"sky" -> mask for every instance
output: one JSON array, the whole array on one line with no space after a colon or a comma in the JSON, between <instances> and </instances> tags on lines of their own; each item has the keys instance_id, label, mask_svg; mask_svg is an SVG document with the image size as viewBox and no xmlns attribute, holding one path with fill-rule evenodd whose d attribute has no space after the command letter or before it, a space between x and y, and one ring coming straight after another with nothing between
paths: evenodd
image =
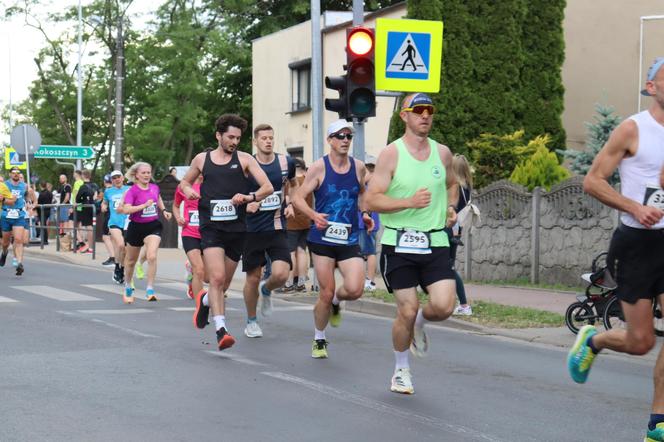
<instances>
[{"instance_id":1,"label":"sky","mask_svg":"<svg viewBox=\"0 0 664 442\"><path fill-rule=\"evenodd\" d=\"M0 108L7 107L11 100L14 106L19 102L29 97L29 86L37 77L37 70L34 59L40 48L44 46L45 42L40 32L24 24L24 16L19 16L7 21L0 21ZM45 10L61 10L78 4L78 0L43 0ZM142 14L152 10L154 6L153 0L135 0L128 11L130 15L138 13ZM0 123L0 144L8 142L10 129L7 121L3 119ZM50 35L59 35L57 28L52 25L45 27ZM90 0L82 0L82 6L89 4ZM0 1L0 7L12 1ZM86 61L84 57L83 62L84 70ZM82 109L85 114L85 102Z\"/></svg>"}]
</instances>

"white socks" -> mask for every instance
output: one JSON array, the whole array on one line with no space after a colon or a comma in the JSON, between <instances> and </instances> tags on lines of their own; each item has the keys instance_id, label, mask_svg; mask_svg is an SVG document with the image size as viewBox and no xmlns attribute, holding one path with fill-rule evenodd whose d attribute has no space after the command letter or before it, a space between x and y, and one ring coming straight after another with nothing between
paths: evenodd
<instances>
[{"instance_id":1,"label":"white socks","mask_svg":"<svg viewBox=\"0 0 664 442\"><path fill-rule=\"evenodd\" d=\"M315 329L315 340L324 339L326 339L325 334L325 330L321 330Z\"/></svg>"},{"instance_id":2,"label":"white socks","mask_svg":"<svg viewBox=\"0 0 664 442\"><path fill-rule=\"evenodd\" d=\"M337 296L336 291L332 300L332 304L337 305L341 304L340 303L340 302Z\"/></svg>"},{"instance_id":3,"label":"white socks","mask_svg":"<svg viewBox=\"0 0 664 442\"><path fill-rule=\"evenodd\" d=\"M206 293L203 298L202 301L203 305L205 306L209 306L209 304L208 293Z\"/></svg>"},{"instance_id":4,"label":"white socks","mask_svg":"<svg viewBox=\"0 0 664 442\"><path fill-rule=\"evenodd\" d=\"M214 315L213 318L215 325L216 330L220 330L221 328L225 328L225 316L223 315Z\"/></svg>"},{"instance_id":5,"label":"white socks","mask_svg":"<svg viewBox=\"0 0 664 442\"><path fill-rule=\"evenodd\" d=\"M396 365L395 363L395 370L397 370L401 368L409 368L409 350L407 350L402 352L396 351L394 351Z\"/></svg>"},{"instance_id":6,"label":"white socks","mask_svg":"<svg viewBox=\"0 0 664 442\"><path fill-rule=\"evenodd\" d=\"M424 326L425 320L424 316L423 315L422 308L418 309L417 315L415 321L415 327L421 328Z\"/></svg>"}]
</instances>

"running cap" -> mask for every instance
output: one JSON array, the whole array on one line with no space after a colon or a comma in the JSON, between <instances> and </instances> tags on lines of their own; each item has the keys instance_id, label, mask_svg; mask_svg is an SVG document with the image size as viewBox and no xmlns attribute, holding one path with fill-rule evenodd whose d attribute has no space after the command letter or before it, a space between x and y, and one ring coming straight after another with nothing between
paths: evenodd
<instances>
[{"instance_id":1,"label":"running cap","mask_svg":"<svg viewBox=\"0 0 664 442\"><path fill-rule=\"evenodd\" d=\"M16 172L21 173L21 171L19 167L15 166L14 166L10 168L10 173Z\"/></svg>"},{"instance_id":2,"label":"running cap","mask_svg":"<svg viewBox=\"0 0 664 442\"><path fill-rule=\"evenodd\" d=\"M306 169L306 164L304 160L300 158L294 158L294 161L295 167L302 169Z\"/></svg>"},{"instance_id":3,"label":"running cap","mask_svg":"<svg viewBox=\"0 0 664 442\"><path fill-rule=\"evenodd\" d=\"M339 132L343 129L348 129L352 132L354 132L353 124L343 119L339 120L335 121L328 126L327 131L327 138Z\"/></svg>"},{"instance_id":4,"label":"running cap","mask_svg":"<svg viewBox=\"0 0 664 442\"><path fill-rule=\"evenodd\" d=\"M660 69L664 64L664 57L657 57L652 64L649 69L647 75L646 81L653 81L656 75ZM640 93L645 96L650 96L650 95L645 88Z\"/></svg>"},{"instance_id":5,"label":"running cap","mask_svg":"<svg viewBox=\"0 0 664 442\"><path fill-rule=\"evenodd\" d=\"M370 154L365 154L365 164L369 164L374 165L376 164L376 157Z\"/></svg>"},{"instance_id":6,"label":"running cap","mask_svg":"<svg viewBox=\"0 0 664 442\"><path fill-rule=\"evenodd\" d=\"M111 182L111 176L112 175L108 174L104 176L104 182L109 183Z\"/></svg>"},{"instance_id":7,"label":"running cap","mask_svg":"<svg viewBox=\"0 0 664 442\"><path fill-rule=\"evenodd\" d=\"M409 108L411 108L418 105L429 105L433 106L434 104L430 96L424 93L416 93L412 98L409 104L408 105Z\"/></svg>"},{"instance_id":8,"label":"running cap","mask_svg":"<svg viewBox=\"0 0 664 442\"><path fill-rule=\"evenodd\" d=\"M118 170L113 170L110 174L110 178L116 177L117 176L123 176L122 172Z\"/></svg>"}]
</instances>

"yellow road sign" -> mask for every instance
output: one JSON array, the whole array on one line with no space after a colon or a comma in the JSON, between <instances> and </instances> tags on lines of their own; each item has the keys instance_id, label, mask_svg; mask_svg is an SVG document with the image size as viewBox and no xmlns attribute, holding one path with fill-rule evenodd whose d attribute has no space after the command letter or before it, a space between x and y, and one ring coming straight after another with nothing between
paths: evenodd
<instances>
[{"instance_id":1,"label":"yellow road sign","mask_svg":"<svg viewBox=\"0 0 664 442\"><path fill-rule=\"evenodd\" d=\"M376 89L390 91L423 92L438 92L440 88L443 36L443 22L437 21L394 19L376 19L376 49L375 53Z\"/></svg>"},{"instance_id":2,"label":"yellow road sign","mask_svg":"<svg viewBox=\"0 0 664 442\"><path fill-rule=\"evenodd\" d=\"M14 149L10 147L4 147L5 158L5 169L9 170L13 167L17 167L24 170L28 168L26 162L20 161L18 153Z\"/></svg>"}]
</instances>

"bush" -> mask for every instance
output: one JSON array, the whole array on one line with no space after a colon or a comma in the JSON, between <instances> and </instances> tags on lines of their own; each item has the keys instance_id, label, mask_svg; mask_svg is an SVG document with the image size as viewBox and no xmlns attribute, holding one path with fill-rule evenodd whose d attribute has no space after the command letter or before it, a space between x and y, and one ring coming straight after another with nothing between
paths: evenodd
<instances>
[{"instance_id":1,"label":"bush","mask_svg":"<svg viewBox=\"0 0 664 442\"><path fill-rule=\"evenodd\" d=\"M570 172L559 164L557 156L548 150L547 145L550 141L550 137L547 135L537 137L527 145L535 150L531 157L519 164L514 170L509 179L515 183L520 184L532 191L536 187L544 187L548 191L556 184L570 177Z\"/></svg>"},{"instance_id":2,"label":"bush","mask_svg":"<svg viewBox=\"0 0 664 442\"><path fill-rule=\"evenodd\" d=\"M535 148L529 144L525 145L524 136L524 131L520 130L508 135L482 134L478 138L468 143L469 152L474 168L474 183L476 188L481 188L495 181L509 178L512 172L519 163L523 161L533 153Z\"/></svg>"}]
</instances>

